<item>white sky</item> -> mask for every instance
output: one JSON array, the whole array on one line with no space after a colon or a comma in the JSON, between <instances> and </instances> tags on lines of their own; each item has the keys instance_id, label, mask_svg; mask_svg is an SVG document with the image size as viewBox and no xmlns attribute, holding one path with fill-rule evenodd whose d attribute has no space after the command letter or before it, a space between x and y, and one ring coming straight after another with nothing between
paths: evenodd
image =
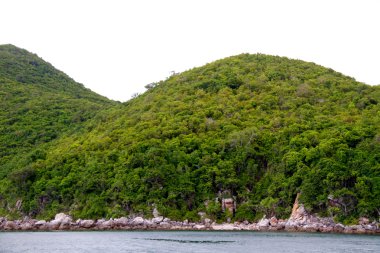
<instances>
[{"instance_id":1,"label":"white sky","mask_svg":"<svg viewBox=\"0 0 380 253\"><path fill-rule=\"evenodd\" d=\"M35 53L90 89L109 98L122 101L128 100L133 93L145 91L144 85L164 79L173 71L180 72L225 57L242 53L260 53L284 56L315 62L343 73L368 84L380 84L380 0L264 0L260 1L229 0L105 0L101 1L91 0L0 0L0 44L13 44Z\"/></svg>"}]
</instances>

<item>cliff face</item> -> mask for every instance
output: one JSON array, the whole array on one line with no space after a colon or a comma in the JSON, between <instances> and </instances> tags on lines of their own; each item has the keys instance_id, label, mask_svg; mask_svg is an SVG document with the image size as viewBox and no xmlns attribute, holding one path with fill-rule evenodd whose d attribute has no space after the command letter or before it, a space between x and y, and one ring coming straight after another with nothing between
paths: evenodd
<instances>
[{"instance_id":1,"label":"cliff face","mask_svg":"<svg viewBox=\"0 0 380 253\"><path fill-rule=\"evenodd\" d=\"M298 192L302 192L300 199L307 211L349 222L361 216L377 218L380 207L380 183L378 175L379 161L380 89L363 84L334 71L312 63L272 56L243 54L214 62L185 72L148 86L149 90L124 104L115 104L71 82L67 76L36 60L25 61L14 56L12 64L4 63L2 68L22 68L22 80L12 76L20 71L2 70L0 96L10 97L0 101L9 111L1 112L2 166L0 173L0 215L51 217L56 213L64 211L76 218L120 217L130 215L150 215L155 208L163 215L174 220L200 220L199 213L212 220L255 221L263 216L283 218L289 217L292 205ZM222 208L223 199L234 199L233 208ZM329 196L339 201L339 205L330 205ZM36 71L36 77L27 77ZM18 199L22 204L16 207Z\"/></svg>"}]
</instances>

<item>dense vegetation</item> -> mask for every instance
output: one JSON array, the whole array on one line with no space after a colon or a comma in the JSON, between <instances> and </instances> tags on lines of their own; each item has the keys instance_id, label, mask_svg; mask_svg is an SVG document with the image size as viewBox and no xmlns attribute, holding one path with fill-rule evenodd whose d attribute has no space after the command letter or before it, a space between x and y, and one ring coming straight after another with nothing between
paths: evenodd
<instances>
[{"instance_id":1,"label":"dense vegetation","mask_svg":"<svg viewBox=\"0 0 380 253\"><path fill-rule=\"evenodd\" d=\"M33 162L44 158L51 142L66 134L80 131L84 122L94 117L98 109L109 107L112 103L105 98L98 95L85 88L35 55L11 45L2 45L0 49L0 156L0 179L8 178L12 181L0 181L0 200L3 204L1 213L9 211L14 212L9 204L5 205L4 196L15 198L19 196L5 194L4 190L17 189L19 181L30 180L35 174Z\"/></svg>"},{"instance_id":2,"label":"dense vegetation","mask_svg":"<svg viewBox=\"0 0 380 253\"><path fill-rule=\"evenodd\" d=\"M32 85L27 86L15 77L19 71L11 71L6 59L1 56L1 103L13 113L1 111L2 146L0 159L8 165L0 167L0 214L51 217L58 212L64 211L81 218L114 217L132 214L151 215L154 206L164 215L176 219L199 219L198 212L204 212L213 219L223 220L229 217L238 220L254 220L266 215L288 216L297 193L301 191L301 200L309 211L349 222L360 216L379 218L380 209L380 88L363 84L332 70L310 63L273 56L243 54L221 60L172 76L164 81L148 85L145 93L123 104L114 104L84 89L59 71L57 76L55 96L70 96L70 99L59 100L59 109L46 97L33 100L33 104L44 103L45 111L40 110L31 116L30 111L23 109L27 103L17 99L31 100L34 92L40 92L49 78L28 79ZM221 198L235 198L237 205L236 213L223 212L220 204ZM66 83L58 82L61 78L76 87L60 88ZM25 155L22 166L13 158ZM17 199L23 200L19 212L15 207ZM87 95L74 99L78 89ZM2 98L13 91L10 102ZM58 110L60 120L52 119ZM15 87L24 91L20 96ZM49 142L32 149L33 145ZM28 134L15 134L16 130L20 131ZM20 118L24 124L16 124Z\"/></svg>"}]
</instances>

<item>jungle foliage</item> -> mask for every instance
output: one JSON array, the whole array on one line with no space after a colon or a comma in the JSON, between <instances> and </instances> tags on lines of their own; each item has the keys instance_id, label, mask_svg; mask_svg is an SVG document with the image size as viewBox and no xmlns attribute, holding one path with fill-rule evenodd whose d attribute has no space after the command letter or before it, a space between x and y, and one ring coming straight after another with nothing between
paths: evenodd
<instances>
[{"instance_id":1,"label":"jungle foliage","mask_svg":"<svg viewBox=\"0 0 380 253\"><path fill-rule=\"evenodd\" d=\"M223 59L170 77L166 80L147 85L148 91L122 104L107 100L84 88L34 55L10 46L1 46L0 51L0 93L2 109L0 113L0 214L17 216L26 215L49 218L58 212L67 212L78 218L116 217L135 214L151 215L154 206L165 216L175 219L199 220L198 212L204 212L213 219L256 220L264 214L287 218L298 191L308 211L344 221L353 220L360 216L379 218L380 209L380 87L363 84L332 70L312 63L275 56L243 54ZM236 213L223 212L220 204L221 198L235 198L237 205ZM19 211L15 206L19 198L23 202Z\"/></svg>"}]
</instances>

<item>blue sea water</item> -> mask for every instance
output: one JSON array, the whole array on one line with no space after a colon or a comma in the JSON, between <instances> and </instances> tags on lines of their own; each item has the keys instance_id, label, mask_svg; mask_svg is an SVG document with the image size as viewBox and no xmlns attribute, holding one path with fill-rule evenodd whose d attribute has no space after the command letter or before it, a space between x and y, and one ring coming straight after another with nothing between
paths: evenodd
<instances>
[{"instance_id":1,"label":"blue sea water","mask_svg":"<svg viewBox=\"0 0 380 253\"><path fill-rule=\"evenodd\" d=\"M268 253L275 252L312 252L316 253L335 252L343 253L358 252L380 252L380 236L304 233L276 233L252 232L182 231L125 231L85 232L0 232L0 252L4 253L13 252L51 253L66 252L104 252L108 253L119 252L159 252L195 252L200 253L205 252L264 252Z\"/></svg>"}]
</instances>

